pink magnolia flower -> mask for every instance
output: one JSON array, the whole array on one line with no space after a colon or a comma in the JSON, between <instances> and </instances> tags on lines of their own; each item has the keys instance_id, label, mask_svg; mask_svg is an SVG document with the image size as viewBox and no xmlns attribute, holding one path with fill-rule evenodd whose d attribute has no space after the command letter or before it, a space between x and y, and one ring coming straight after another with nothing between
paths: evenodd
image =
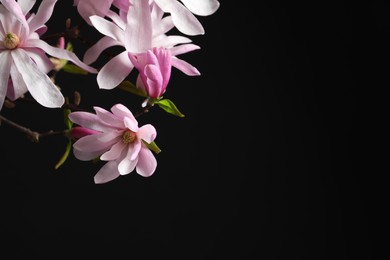
<instances>
[{"instance_id":1,"label":"pink magnolia flower","mask_svg":"<svg viewBox=\"0 0 390 260\"><path fill-rule=\"evenodd\" d=\"M104 35L98 42L86 51L83 59L85 63L90 64L94 62L105 49L114 46L121 46L126 49L117 55L110 60L102 67L97 76L97 81L100 88L105 89L112 89L119 85L131 72L135 65L130 61L129 54L134 55L141 56L154 48L161 47L165 48L169 51L171 59L170 64L184 73L191 76L200 75L199 71L193 66L187 62L178 58L178 55L199 49L199 46L190 43L190 39L182 36L174 35L169 36L165 33L174 27L170 17L163 17L164 13L158 8L152 8L147 1L142 1L136 0L130 5L125 18L112 14L110 17L112 21L106 19L95 15L90 17L91 22L96 29ZM160 73L165 75L165 72Z\"/></svg>"},{"instance_id":2,"label":"pink magnolia flower","mask_svg":"<svg viewBox=\"0 0 390 260\"><path fill-rule=\"evenodd\" d=\"M111 107L111 112L99 107L94 107L96 114L78 111L69 114L69 119L76 124L80 125L84 130L78 129L77 133L82 137L73 144L73 152L76 158L83 161L93 160L100 156L100 160L108 162L98 171L94 177L95 183L106 183L122 175L128 174L135 169L138 174L145 177L151 176L154 172L157 166L157 162L151 150L150 151L144 142L149 143L153 142L157 134L155 129L152 125L148 124L139 127L136 119L128 108L121 104L117 104Z\"/></svg>"},{"instance_id":3,"label":"pink magnolia flower","mask_svg":"<svg viewBox=\"0 0 390 260\"><path fill-rule=\"evenodd\" d=\"M160 47L161 48L155 48L139 55L134 55L129 52L129 57L131 61L137 69L139 71L139 75L137 81L137 87L143 90L149 97L153 98L157 98L163 95L165 91L169 81L171 74L171 69L172 59L170 51L164 48Z\"/></svg>"},{"instance_id":4,"label":"pink magnolia flower","mask_svg":"<svg viewBox=\"0 0 390 260\"><path fill-rule=\"evenodd\" d=\"M34 13L29 13L35 2L30 0L0 0L0 66L1 70L0 77L0 109L1 109L6 96L12 100L16 100L28 91L36 101L42 105L50 108L63 106L64 98L61 92L54 84L46 74L53 68L53 64L48 57L46 53L53 57L64 59L71 61L88 72L97 73L97 70L80 61L75 54L64 49L51 46L38 37L47 30L45 24L52 14L56 0L43 0L36 14Z\"/></svg>"}]
</instances>

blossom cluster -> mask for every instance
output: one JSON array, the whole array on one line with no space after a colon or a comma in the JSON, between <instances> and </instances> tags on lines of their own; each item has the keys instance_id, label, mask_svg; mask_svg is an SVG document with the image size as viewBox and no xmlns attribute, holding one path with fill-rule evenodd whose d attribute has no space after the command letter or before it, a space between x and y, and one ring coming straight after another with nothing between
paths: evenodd
<instances>
[{"instance_id":1,"label":"blossom cluster","mask_svg":"<svg viewBox=\"0 0 390 260\"><path fill-rule=\"evenodd\" d=\"M123 104L117 103L107 110L96 104L91 111L78 109L74 110L66 104L66 99L54 79L49 76L49 72L64 70L73 73L81 72L95 75L98 88L109 90L116 88L123 88L145 99L139 107L146 108L157 105L173 115L183 116L171 100L162 98L169 84L172 69L176 69L189 76L200 76L198 69L179 56L196 50L201 47L192 43L192 36L205 34L204 29L197 16L208 16L216 12L220 4L215 0L73 0L74 9L91 29L97 31L102 37L86 49L82 57L78 57L69 45L65 44L65 35L59 36L56 47L50 44L43 38L48 29L46 24L56 10L57 0L43 0L38 3L34 0L0 0L0 111L8 104L30 95L34 101L47 108L64 108L69 143L75 157L81 161L100 160L106 162L94 177L95 183L105 183L134 171L144 177L150 176L156 171L157 163L154 153L161 151L154 141L157 135L156 128L150 124L139 126L135 115ZM104 65L98 68L93 65L105 50L114 46L121 48L120 52L106 61ZM138 74L134 84L127 80L132 70ZM30 11L39 4L36 12ZM2 121L8 120L0 114Z\"/></svg>"}]
</instances>

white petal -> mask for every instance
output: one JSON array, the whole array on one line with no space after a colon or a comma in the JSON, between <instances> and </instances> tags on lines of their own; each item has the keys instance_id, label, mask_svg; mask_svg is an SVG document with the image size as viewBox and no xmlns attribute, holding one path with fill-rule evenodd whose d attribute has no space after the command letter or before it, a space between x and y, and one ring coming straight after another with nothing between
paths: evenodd
<instances>
[{"instance_id":1,"label":"white petal","mask_svg":"<svg viewBox=\"0 0 390 260\"><path fill-rule=\"evenodd\" d=\"M131 173L135 168L137 164L138 160L138 158L135 158L135 160L131 160L130 158L132 153L132 148L129 144L126 156L121 160L118 166L119 173L122 175L125 175Z\"/></svg>"},{"instance_id":2,"label":"white petal","mask_svg":"<svg viewBox=\"0 0 390 260\"><path fill-rule=\"evenodd\" d=\"M217 0L181 0L188 9L193 13L197 15L203 16L207 16L213 14L219 8L220 4Z\"/></svg>"},{"instance_id":3,"label":"white petal","mask_svg":"<svg viewBox=\"0 0 390 260\"><path fill-rule=\"evenodd\" d=\"M83 60L86 64L90 64L96 61L100 55L104 50L108 48L116 45L120 45L120 43L110 37L106 36L104 36L88 49L87 50L84 55Z\"/></svg>"},{"instance_id":4,"label":"white petal","mask_svg":"<svg viewBox=\"0 0 390 260\"><path fill-rule=\"evenodd\" d=\"M54 7L57 1L58 0L43 0L45 1L41 1L41 3L36 14L33 18L29 23L30 31L34 31L39 28L47 22L51 16L53 12Z\"/></svg>"},{"instance_id":5,"label":"white petal","mask_svg":"<svg viewBox=\"0 0 390 260\"><path fill-rule=\"evenodd\" d=\"M183 5L179 1L175 0L154 0L156 3L163 11L171 14L173 22L179 31L187 35L199 35L204 34L204 30L202 25L192 13Z\"/></svg>"},{"instance_id":6,"label":"white petal","mask_svg":"<svg viewBox=\"0 0 390 260\"><path fill-rule=\"evenodd\" d=\"M1 111L4 102L8 87L8 85L12 63L12 59L10 55L9 56L9 51L2 51L4 52L0 52L0 69L1 67L0 74L0 109Z\"/></svg>"},{"instance_id":7,"label":"white petal","mask_svg":"<svg viewBox=\"0 0 390 260\"><path fill-rule=\"evenodd\" d=\"M47 75L39 70L36 65L26 53L21 49L16 49L11 52L15 66L20 73L23 79L26 84L29 91L35 100L43 106L51 108L60 107L64 104L65 100L61 92L53 83Z\"/></svg>"},{"instance_id":8,"label":"white petal","mask_svg":"<svg viewBox=\"0 0 390 260\"><path fill-rule=\"evenodd\" d=\"M119 42L123 42L124 32L119 26L112 22L99 16L95 15L89 17L93 25L98 31L104 35L108 36Z\"/></svg>"},{"instance_id":9,"label":"white petal","mask_svg":"<svg viewBox=\"0 0 390 260\"><path fill-rule=\"evenodd\" d=\"M76 55L76 54L65 49L54 47L43 41L38 39L30 39L24 43L24 47L36 47L41 49L51 56L61 59L64 59L72 62L76 65L88 72L93 73L97 73L96 69L82 62Z\"/></svg>"},{"instance_id":10,"label":"white petal","mask_svg":"<svg viewBox=\"0 0 390 260\"><path fill-rule=\"evenodd\" d=\"M100 89L112 89L119 85L130 73L134 67L132 63L130 62L127 51L124 51L113 58L105 64L99 72L97 76L97 81Z\"/></svg>"}]
</instances>

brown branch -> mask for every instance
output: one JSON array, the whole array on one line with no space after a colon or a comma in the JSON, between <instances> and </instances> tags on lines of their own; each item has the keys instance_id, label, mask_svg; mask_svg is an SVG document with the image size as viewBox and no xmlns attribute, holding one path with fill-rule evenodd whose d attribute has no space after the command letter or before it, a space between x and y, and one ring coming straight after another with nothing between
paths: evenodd
<instances>
[{"instance_id":1,"label":"brown branch","mask_svg":"<svg viewBox=\"0 0 390 260\"><path fill-rule=\"evenodd\" d=\"M22 133L29 139L34 143L38 143L40 140L42 138L50 136L68 136L69 134L69 130L55 131L51 130L47 132L41 133L32 130L16 123L8 119L1 115L0 116L0 126L3 122L6 124L17 130Z\"/></svg>"}]
</instances>

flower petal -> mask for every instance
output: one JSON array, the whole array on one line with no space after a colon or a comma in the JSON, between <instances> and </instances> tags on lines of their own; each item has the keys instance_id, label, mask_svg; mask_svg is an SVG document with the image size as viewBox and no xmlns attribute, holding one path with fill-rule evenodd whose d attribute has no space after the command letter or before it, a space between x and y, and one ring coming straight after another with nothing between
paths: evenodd
<instances>
[{"instance_id":1,"label":"flower petal","mask_svg":"<svg viewBox=\"0 0 390 260\"><path fill-rule=\"evenodd\" d=\"M202 25L192 13L183 5L179 1L173 0L154 0L157 5L165 12L171 14L173 22L179 31L187 35L201 35L205 33Z\"/></svg>"},{"instance_id":2,"label":"flower petal","mask_svg":"<svg viewBox=\"0 0 390 260\"><path fill-rule=\"evenodd\" d=\"M16 49L11 52L15 66L21 75L30 93L34 98L37 102L46 107L53 108L60 107L64 104L65 100L62 94L59 89L55 86L48 76L39 70L36 65L26 53L21 49Z\"/></svg>"},{"instance_id":3,"label":"flower petal","mask_svg":"<svg viewBox=\"0 0 390 260\"><path fill-rule=\"evenodd\" d=\"M139 128L138 127L138 121L133 117L134 118L129 117L125 117L124 120L125 127L126 127L132 131L134 132L138 132Z\"/></svg>"},{"instance_id":4,"label":"flower petal","mask_svg":"<svg viewBox=\"0 0 390 260\"><path fill-rule=\"evenodd\" d=\"M86 128L93 129L93 130L105 132L112 131L113 128L102 123L99 118L95 114L87 112L77 111L76 111L69 114L68 117L73 123L77 124Z\"/></svg>"},{"instance_id":5,"label":"flower petal","mask_svg":"<svg viewBox=\"0 0 390 260\"><path fill-rule=\"evenodd\" d=\"M95 174L94 178L94 182L97 184L101 184L106 183L115 179L120 176L118 169L118 163L115 161L109 161Z\"/></svg>"},{"instance_id":6,"label":"flower petal","mask_svg":"<svg viewBox=\"0 0 390 260\"><path fill-rule=\"evenodd\" d=\"M1 67L0 74L0 109L1 111L4 102L8 87L9 80L11 67L12 65L12 59L10 55L9 56L9 51L2 51L4 52L0 52L0 69Z\"/></svg>"},{"instance_id":7,"label":"flower petal","mask_svg":"<svg viewBox=\"0 0 390 260\"><path fill-rule=\"evenodd\" d=\"M40 5L36 14L33 18L29 23L30 31L32 32L39 28L47 22L50 18L53 12L54 7L57 1L58 0L43 0Z\"/></svg>"},{"instance_id":8,"label":"flower petal","mask_svg":"<svg viewBox=\"0 0 390 260\"><path fill-rule=\"evenodd\" d=\"M135 168L137 164L138 160L137 156L134 161L130 159L133 151L133 147L130 145L128 145L128 149L127 151L123 151L124 153L127 152L123 158L120 162L118 166L118 170L121 175L125 175L131 173Z\"/></svg>"},{"instance_id":9,"label":"flower petal","mask_svg":"<svg viewBox=\"0 0 390 260\"><path fill-rule=\"evenodd\" d=\"M184 73L189 76L199 76L200 74L200 72L193 66L187 62L176 57L172 57L172 66L176 68Z\"/></svg>"},{"instance_id":10,"label":"flower petal","mask_svg":"<svg viewBox=\"0 0 390 260\"><path fill-rule=\"evenodd\" d=\"M124 122L115 116L115 115L108 111L102 108L98 107L95 106L94 109L96 113L96 114L100 120L108 125L112 126L113 128L122 129L125 127Z\"/></svg>"},{"instance_id":11,"label":"flower petal","mask_svg":"<svg viewBox=\"0 0 390 260\"><path fill-rule=\"evenodd\" d=\"M149 5L148 1L140 0L136 0L138 1L133 1L133 5L129 9L127 15L127 26L125 30L125 45L126 49L130 52L136 53L140 53L145 51L151 48L152 38L152 29L151 14Z\"/></svg>"},{"instance_id":12,"label":"flower petal","mask_svg":"<svg viewBox=\"0 0 390 260\"><path fill-rule=\"evenodd\" d=\"M115 139L109 142L103 142L99 141L99 137L100 137L104 134L96 134L92 135L88 135L81 138L76 141L73 145L73 151L76 158L80 160L85 161L92 160L98 157L111 148L117 141Z\"/></svg>"},{"instance_id":13,"label":"flower petal","mask_svg":"<svg viewBox=\"0 0 390 260\"><path fill-rule=\"evenodd\" d=\"M64 59L72 62L76 65L88 72L93 73L97 73L96 69L84 63L77 57L75 53L72 52L65 49L54 47L43 41L39 39L30 39L24 43L24 47L36 47L41 49L51 56L61 59Z\"/></svg>"},{"instance_id":14,"label":"flower petal","mask_svg":"<svg viewBox=\"0 0 390 260\"><path fill-rule=\"evenodd\" d=\"M111 111L115 116L121 120L122 120L126 117L131 118L135 120L135 119L132 113L127 107L122 104L117 104L113 106L112 105Z\"/></svg>"},{"instance_id":15,"label":"flower petal","mask_svg":"<svg viewBox=\"0 0 390 260\"><path fill-rule=\"evenodd\" d=\"M17 69L14 64L12 64L10 73L11 77L11 78L7 92L7 97L13 101L19 98L28 92L27 86L26 85L23 79L21 74L17 71Z\"/></svg>"},{"instance_id":16,"label":"flower petal","mask_svg":"<svg viewBox=\"0 0 390 260\"><path fill-rule=\"evenodd\" d=\"M97 30L102 34L108 36L117 41L122 42L124 36L124 32L119 26L112 22L99 16L95 15L89 17L92 23L96 30Z\"/></svg>"},{"instance_id":17,"label":"flower petal","mask_svg":"<svg viewBox=\"0 0 390 260\"><path fill-rule=\"evenodd\" d=\"M112 146L110 150L104 153L100 156L100 159L105 161L109 161L118 159L118 158L121 154L123 150L126 146L123 142L118 142Z\"/></svg>"},{"instance_id":18,"label":"flower petal","mask_svg":"<svg viewBox=\"0 0 390 260\"><path fill-rule=\"evenodd\" d=\"M220 4L217 0L202 0L204 1L198 0L181 0L186 7L193 13L200 16L207 16L213 14L219 8Z\"/></svg>"},{"instance_id":19,"label":"flower petal","mask_svg":"<svg viewBox=\"0 0 390 260\"><path fill-rule=\"evenodd\" d=\"M150 143L155 140L156 136L157 136L157 132L154 126L150 124L146 124L139 128L139 129L137 133L138 138L143 140L147 142L148 143Z\"/></svg>"},{"instance_id":20,"label":"flower petal","mask_svg":"<svg viewBox=\"0 0 390 260\"><path fill-rule=\"evenodd\" d=\"M84 55L83 60L86 64L90 64L97 60L100 55L104 50L108 48L116 45L120 45L120 43L110 37L106 36L104 36L88 49L86 51Z\"/></svg>"},{"instance_id":21,"label":"flower petal","mask_svg":"<svg viewBox=\"0 0 390 260\"><path fill-rule=\"evenodd\" d=\"M113 58L105 64L99 72L97 76L97 81L100 89L112 89L119 85L130 73L134 67L130 61L128 57L127 51L124 51Z\"/></svg>"},{"instance_id":22,"label":"flower petal","mask_svg":"<svg viewBox=\"0 0 390 260\"><path fill-rule=\"evenodd\" d=\"M152 175L154 172L157 166L157 161L154 156L153 154L147 147L143 146L139 152L138 161L136 168L136 172L140 175L144 177L148 177Z\"/></svg>"}]
</instances>

